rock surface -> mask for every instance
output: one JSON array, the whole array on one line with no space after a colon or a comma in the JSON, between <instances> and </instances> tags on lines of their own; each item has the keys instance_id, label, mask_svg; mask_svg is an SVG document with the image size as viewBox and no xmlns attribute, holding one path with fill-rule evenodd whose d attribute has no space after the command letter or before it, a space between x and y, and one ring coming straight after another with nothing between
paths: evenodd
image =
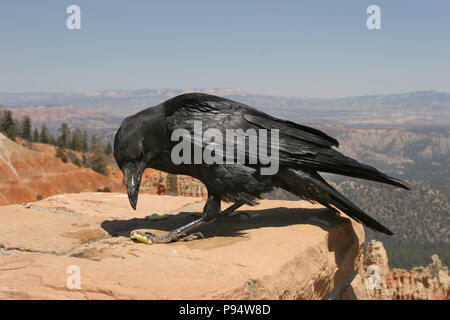
<instances>
[{"instance_id":1,"label":"rock surface","mask_svg":"<svg viewBox=\"0 0 450 320\"><path fill-rule=\"evenodd\" d=\"M84 168L78 167L70 163L64 163L59 159L53 156L43 152L39 152L28 149L10 140L0 133L0 205L15 203L20 203L26 201L34 201L40 197L46 198L51 195L69 192L94 191L107 187L113 191L123 191L122 185L92 170Z\"/></svg>"},{"instance_id":2,"label":"rock surface","mask_svg":"<svg viewBox=\"0 0 450 320\"><path fill-rule=\"evenodd\" d=\"M137 212L131 209L125 194L111 193L82 193L59 195L25 205L0 206L0 298L7 299L249 299L321 299L326 297L357 270L360 265L364 234L362 226L343 215L339 217L322 208L303 201L261 201L259 206L241 208L251 216L242 215L206 225L200 228L206 239L155 245L147 245L131 241L128 237L132 230L150 230L158 235L193 220L191 212L201 212L204 203L202 198L160 196L145 194L140 195ZM68 289L67 284L74 280L72 265L80 269L80 289ZM155 214L169 214L169 219L153 220L147 217Z\"/></svg>"},{"instance_id":3,"label":"rock surface","mask_svg":"<svg viewBox=\"0 0 450 320\"><path fill-rule=\"evenodd\" d=\"M344 290L341 298L345 299L386 300L450 300L450 279L448 273L448 268L444 266L437 255L432 255L432 263L426 267L416 267L409 271L408 270L396 268L390 269L386 252L382 242L374 240L370 240L366 252L363 256L363 262L358 275L352 282L349 287Z\"/></svg>"}]
</instances>

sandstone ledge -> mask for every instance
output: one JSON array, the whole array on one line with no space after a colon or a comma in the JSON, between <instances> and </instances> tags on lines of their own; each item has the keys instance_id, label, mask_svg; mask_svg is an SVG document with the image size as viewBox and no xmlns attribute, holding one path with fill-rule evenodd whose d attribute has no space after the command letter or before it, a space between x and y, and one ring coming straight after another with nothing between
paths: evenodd
<instances>
[{"instance_id":1,"label":"sandstone ledge","mask_svg":"<svg viewBox=\"0 0 450 320\"><path fill-rule=\"evenodd\" d=\"M350 277L360 265L364 234L362 226L343 215L339 217L320 207L301 201L261 201L259 206L241 208L251 215L251 220L236 218L207 225L200 229L207 238L200 240L157 245L146 245L128 240L130 230L143 229L159 234L193 220L188 211L200 211L204 203L202 198L140 195L137 212L131 209L126 195L114 193L82 193L57 196L33 203L27 208L20 205L0 206L0 299L252 299L323 299ZM69 290L66 285L68 277L67 268L72 265L79 266L81 271L81 289ZM145 218L154 213L170 213L169 219L156 221Z\"/></svg>"}]
</instances>

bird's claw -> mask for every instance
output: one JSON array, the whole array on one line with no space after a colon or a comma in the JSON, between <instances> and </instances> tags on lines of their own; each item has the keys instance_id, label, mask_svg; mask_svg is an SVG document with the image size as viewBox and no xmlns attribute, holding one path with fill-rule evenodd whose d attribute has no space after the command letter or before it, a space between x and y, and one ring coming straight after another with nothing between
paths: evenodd
<instances>
[{"instance_id":1,"label":"bird's claw","mask_svg":"<svg viewBox=\"0 0 450 320\"><path fill-rule=\"evenodd\" d=\"M186 234L173 235L169 234L161 236L157 236L150 232L132 231L130 237L131 239L140 242L147 244L168 243L174 241L190 241L202 238L204 240L204 235L200 232L190 234L186 235Z\"/></svg>"},{"instance_id":2,"label":"bird's claw","mask_svg":"<svg viewBox=\"0 0 450 320\"><path fill-rule=\"evenodd\" d=\"M152 244L154 243L152 239L156 236L155 235L149 232L148 232L132 231L130 237L133 240L147 244Z\"/></svg>"}]
</instances>

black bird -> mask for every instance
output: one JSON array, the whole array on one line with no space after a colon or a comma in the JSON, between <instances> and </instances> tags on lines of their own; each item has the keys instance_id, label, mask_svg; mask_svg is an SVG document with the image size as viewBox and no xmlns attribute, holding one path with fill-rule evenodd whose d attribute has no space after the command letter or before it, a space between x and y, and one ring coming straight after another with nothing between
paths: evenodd
<instances>
[{"instance_id":1,"label":"black bird","mask_svg":"<svg viewBox=\"0 0 450 320\"><path fill-rule=\"evenodd\" d=\"M254 205L261 194L272 190L276 187L284 189L304 199L318 203L338 213L341 211L372 229L390 235L394 233L369 216L338 192L321 177L318 172L326 172L375 181L409 189L405 184L382 173L373 167L361 163L342 154L334 149L339 144L336 140L321 131L289 121L276 118L239 102L211 95L196 93L180 95L124 119L115 137L114 146L114 156L123 173L131 206L136 209L141 177L145 168L152 168L170 173L188 175L200 180L207 187L208 197L201 218L159 237L152 234L144 235L149 242L158 243L176 240L202 224L213 221L220 216L229 214L244 204ZM183 129L186 136L194 137L195 121L201 121L204 133L208 129L213 128L225 133L227 129L257 130L264 129L279 129L279 171L272 175L261 175L262 162L249 164L248 160L252 152L245 149L246 163L237 161L238 154L233 152L235 163L189 164L190 163L175 164L171 157L172 148L179 142L170 140L175 129ZM190 143L201 150L206 148L205 142L192 139ZM220 208L221 200L235 203L221 213ZM232 147L238 147L239 142L233 141Z\"/></svg>"}]
</instances>

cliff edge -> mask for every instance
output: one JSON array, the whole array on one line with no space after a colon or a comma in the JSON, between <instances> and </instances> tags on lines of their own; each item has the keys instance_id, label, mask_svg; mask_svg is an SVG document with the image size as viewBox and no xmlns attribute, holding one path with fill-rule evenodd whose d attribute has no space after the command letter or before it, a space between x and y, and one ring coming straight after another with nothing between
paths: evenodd
<instances>
[{"instance_id":1,"label":"cliff edge","mask_svg":"<svg viewBox=\"0 0 450 320\"><path fill-rule=\"evenodd\" d=\"M263 200L257 207L241 207L248 214L205 225L200 230L206 239L166 244L150 245L134 242L128 238L132 230L148 230L159 234L192 221L194 212L200 212L204 204L203 198L161 196L144 194L140 196L137 211L131 209L126 195L117 193L80 193L53 196L38 202L0 207L0 299L320 299L336 296L351 279L361 265L364 234L362 226L343 215L338 216L323 208L303 201L285 201Z\"/></svg>"}]
</instances>

